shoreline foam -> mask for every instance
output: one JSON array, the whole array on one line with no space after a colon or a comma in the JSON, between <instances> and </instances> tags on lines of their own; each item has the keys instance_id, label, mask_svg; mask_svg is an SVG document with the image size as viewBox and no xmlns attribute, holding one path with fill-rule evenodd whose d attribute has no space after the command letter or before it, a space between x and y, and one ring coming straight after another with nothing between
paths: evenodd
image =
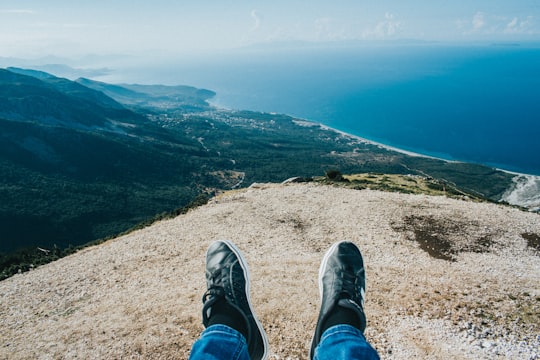
<instances>
[{"instance_id":1,"label":"shoreline foam","mask_svg":"<svg viewBox=\"0 0 540 360\"><path fill-rule=\"evenodd\" d=\"M352 138L361 142L373 145L389 150L405 154L411 156L428 158L435 159L447 162L460 162L458 161L450 160L406 150L395 147L368 139L340 130L331 127L322 123L317 122L304 119L299 119L295 117L292 117L294 123L300 126L317 126L326 131L329 131L337 133L345 137Z\"/></svg>"}]
</instances>

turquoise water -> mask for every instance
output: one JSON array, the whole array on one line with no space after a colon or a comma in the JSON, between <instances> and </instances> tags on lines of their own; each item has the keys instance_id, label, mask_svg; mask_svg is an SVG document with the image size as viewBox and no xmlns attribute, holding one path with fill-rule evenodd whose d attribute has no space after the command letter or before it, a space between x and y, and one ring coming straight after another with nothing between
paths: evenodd
<instances>
[{"instance_id":1,"label":"turquoise water","mask_svg":"<svg viewBox=\"0 0 540 360\"><path fill-rule=\"evenodd\" d=\"M422 45L392 46L303 48L274 51L269 49L245 50L166 66L148 72L150 78L138 80L149 82L181 83L212 89L218 93L214 103L229 108L284 113L319 122L346 132L403 149L449 159L477 162L519 172L540 175L540 46L472 46Z\"/></svg>"}]
</instances>

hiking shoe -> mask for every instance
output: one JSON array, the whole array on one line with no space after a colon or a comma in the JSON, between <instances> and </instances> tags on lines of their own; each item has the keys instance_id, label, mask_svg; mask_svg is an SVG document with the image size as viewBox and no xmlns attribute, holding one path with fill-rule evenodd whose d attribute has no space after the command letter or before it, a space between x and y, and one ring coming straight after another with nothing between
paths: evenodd
<instances>
[{"instance_id":1,"label":"hiking shoe","mask_svg":"<svg viewBox=\"0 0 540 360\"><path fill-rule=\"evenodd\" d=\"M315 350L319 343L322 335L327 328L325 324L331 314L335 314L335 310L340 310L338 307L352 311L352 313L358 316L358 319L353 319L360 331L364 332L366 325L366 318L363 310L365 290L365 273L362 256L357 246L350 242L337 242L331 246L322 260L319 272L319 286L321 297L321 306L316 328L312 342L310 354L310 359L313 359Z\"/></svg>"},{"instance_id":2,"label":"hiking shoe","mask_svg":"<svg viewBox=\"0 0 540 360\"><path fill-rule=\"evenodd\" d=\"M208 328L210 319L220 307L216 304L223 304L222 300L226 300L226 305L235 310L231 311L235 317L234 321L242 324L243 334L246 338L250 360L259 360L266 359L268 350L268 341L264 330L256 317L251 305L249 292L250 288L249 272L246 261L235 245L228 241L216 241L209 246L206 257L206 274L207 290L203 297L203 325Z\"/></svg>"}]
</instances>

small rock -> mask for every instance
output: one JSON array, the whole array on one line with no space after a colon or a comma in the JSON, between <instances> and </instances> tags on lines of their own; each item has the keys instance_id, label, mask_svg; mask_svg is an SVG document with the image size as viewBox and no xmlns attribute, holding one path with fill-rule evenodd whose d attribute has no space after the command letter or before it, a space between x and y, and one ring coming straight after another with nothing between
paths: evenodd
<instances>
[{"instance_id":1,"label":"small rock","mask_svg":"<svg viewBox=\"0 0 540 360\"><path fill-rule=\"evenodd\" d=\"M488 349L492 347L493 345L493 343L489 341L486 340L481 343L481 347L484 348Z\"/></svg>"}]
</instances>

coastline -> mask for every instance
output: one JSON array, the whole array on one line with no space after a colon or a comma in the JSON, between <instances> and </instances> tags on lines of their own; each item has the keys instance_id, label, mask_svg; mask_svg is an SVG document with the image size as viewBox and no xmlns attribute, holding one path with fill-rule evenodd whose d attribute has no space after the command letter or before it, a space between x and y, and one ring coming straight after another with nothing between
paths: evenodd
<instances>
[{"instance_id":1,"label":"coastline","mask_svg":"<svg viewBox=\"0 0 540 360\"><path fill-rule=\"evenodd\" d=\"M450 160L433 156L428 155L406 150L388 145L383 143L378 142L364 138L360 136L351 134L328 126L323 124L319 123L319 125L323 130L332 131L340 134L347 137L356 139L360 141L386 149L392 151L405 154L410 156L419 157L429 158L443 161L448 162L460 162L458 161Z\"/></svg>"},{"instance_id":2,"label":"coastline","mask_svg":"<svg viewBox=\"0 0 540 360\"><path fill-rule=\"evenodd\" d=\"M316 121L310 120L287 114L281 114L291 118L294 123L299 126L310 127L319 127L323 130L337 133L345 137L351 138L365 143L377 146L381 148L411 156L429 158L449 162L464 162L462 161L445 159L443 158L402 149L356 135L337 129ZM207 100L207 103L217 111L224 111L228 112L243 111L238 109L228 107L224 105ZM279 114L276 112L267 112L255 110L247 110L257 113L275 115ZM496 169L501 171L510 172L502 169Z\"/></svg>"},{"instance_id":3,"label":"coastline","mask_svg":"<svg viewBox=\"0 0 540 360\"><path fill-rule=\"evenodd\" d=\"M430 155L428 155L403 149L372 140L340 130L331 127L322 123L304 119L299 119L295 117L291 116L296 124L300 126L318 126L322 129L327 131L331 131L339 134L345 137L351 138L365 143L377 146L384 149L400 153L411 156L418 157L428 158L442 161L452 163L458 163L462 162L464 163L467 161L451 160L447 159ZM510 172L502 169L496 169L501 171Z\"/></svg>"},{"instance_id":4,"label":"coastline","mask_svg":"<svg viewBox=\"0 0 540 360\"><path fill-rule=\"evenodd\" d=\"M502 196L500 201L513 205L523 207L533 212L540 212L540 176L530 174L515 172L495 167L492 168L496 170L514 175L513 183ZM438 157L427 155L406 150L391 146L339 130L318 122L304 119L300 119L291 116L293 122L299 126L317 126L326 131L330 131L341 135L345 137L350 138L369 144L392 151L398 152L410 156L434 159L446 162L463 163L467 161L450 160Z\"/></svg>"},{"instance_id":5,"label":"coastline","mask_svg":"<svg viewBox=\"0 0 540 360\"><path fill-rule=\"evenodd\" d=\"M494 170L503 172L514 175L512 183L504 193L499 201L508 203L508 204L522 207L534 212L540 212L540 176L536 175L511 171L484 164L482 165L493 168ZM287 114L283 114L290 117L293 122L298 126L309 127L318 127L323 130L332 132L351 139L376 146L388 150L404 154L409 156L433 159L450 163L466 163L468 161L452 160L402 149L379 142L368 139L337 129L331 127L320 122L310 120ZM230 108L207 100L210 106L218 111L232 112L241 110ZM276 112L268 112L253 110L247 110L258 113L277 114Z\"/></svg>"}]
</instances>

